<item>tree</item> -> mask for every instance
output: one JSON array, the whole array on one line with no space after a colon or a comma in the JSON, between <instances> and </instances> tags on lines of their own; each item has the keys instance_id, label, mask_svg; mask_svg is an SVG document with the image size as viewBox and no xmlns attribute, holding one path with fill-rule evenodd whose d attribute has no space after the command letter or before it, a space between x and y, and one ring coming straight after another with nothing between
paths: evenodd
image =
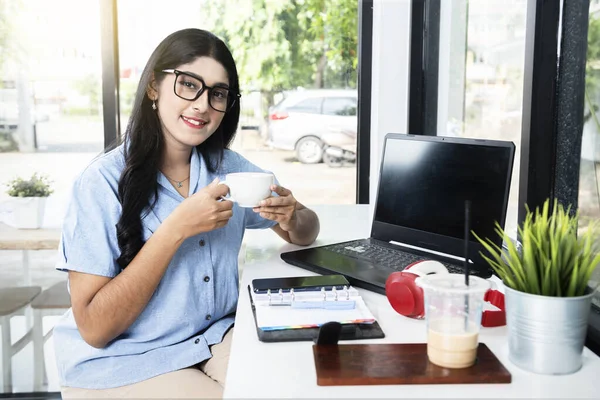
<instances>
[{"instance_id":1,"label":"tree","mask_svg":"<svg viewBox=\"0 0 600 400\"><path fill-rule=\"evenodd\" d=\"M15 47L12 38L13 29L12 26L12 17L16 8L20 6L19 1L7 0L0 0L0 75L4 76L4 68L8 60L13 57ZM3 84L0 80L0 86Z\"/></svg>"},{"instance_id":2,"label":"tree","mask_svg":"<svg viewBox=\"0 0 600 400\"><path fill-rule=\"evenodd\" d=\"M268 105L272 104L273 94L279 91L295 89L299 87L356 87L358 4L356 0L212 0L205 3L207 28L220 37L228 44L237 62L242 87L248 90L258 90L265 94Z\"/></svg>"},{"instance_id":3,"label":"tree","mask_svg":"<svg viewBox=\"0 0 600 400\"><path fill-rule=\"evenodd\" d=\"M9 26L9 19L7 11L7 0L0 0L0 70L1 72L6 59L8 53L6 49L8 42L8 36L10 31Z\"/></svg>"},{"instance_id":4,"label":"tree","mask_svg":"<svg viewBox=\"0 0 600 400\"><path fill-rule=\"evenodd\" d=\"M357 76L356 71L358 60L357 56L358 36L358 9L356 0L308 0L306 10L303 16L306 20L305 25L312 33L314 37L319 39L322 44L323 52L316 72L315 87L337 86L348 87L356 87ZM329 77L329 82L325 83L325 75Z\"/></svg>"},{"instance_id":5,"label":"tree","mask_svg":"<svg viewBox=\"0 0 600 400\"><path fill-rule=\"evenodd\" d=\"M592 118L600 132L600 123L597 114L599 108L598 101L600 95L598 92L600 88L600 17L592 14L590 18L588 33L587 61L586 66L586 100L588 107L584 119L586 121Z\"/></svg>"},{"instance_id":6,"label":"tree","mask_svg":"<svg viewBox=\"0 0 600 400\"><path fill-rule=\"evenodd\" d=\"M90 73L86 76L73 82L74 88L79 91L82 96L87 96L89 100L89 105L86 111L90 115L99 115L100 95L100 89L101 87L98 76ZM85 111L83 110L79 110L78 112Z\"/></svg>"}]
</instances>

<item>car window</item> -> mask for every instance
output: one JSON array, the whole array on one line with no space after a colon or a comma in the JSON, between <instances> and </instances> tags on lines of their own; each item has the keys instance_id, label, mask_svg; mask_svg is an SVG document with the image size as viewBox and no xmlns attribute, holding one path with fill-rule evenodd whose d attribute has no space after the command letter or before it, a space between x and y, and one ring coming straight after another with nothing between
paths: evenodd
<instances>
[{"instance_id":1,"label":"car window","mask_svg":"<svg viewBox=\"0 0 600 400\"><path fill-rule=\"evenodd\" d=\"M288 107L287 110L295 112L308 113L319 114L321 113L321 109L323 98L318 97L316 98L310 98L300 101L292 106Z\"/></svg>"},{"instance_id":2,"label":"car window","mask_svg":"<svg viewBox=\"0 0 600 400\"><path fill-rule=\"evenodd\" d=\"M357 103L356 99L351 98L333 97L331 98L326 98L323 107L323 113L327 115L350 116L357 116Z\"/></svg>"}]
</instances>

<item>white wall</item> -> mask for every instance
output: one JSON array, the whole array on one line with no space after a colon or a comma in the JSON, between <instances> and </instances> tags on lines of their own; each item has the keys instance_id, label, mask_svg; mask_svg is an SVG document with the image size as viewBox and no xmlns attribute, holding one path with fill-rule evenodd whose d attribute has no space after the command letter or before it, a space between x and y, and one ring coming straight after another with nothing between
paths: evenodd
<instances>
[{"instance_id":1,"label":"white wall","mask_svg":"<svg viewBox=\"0 0 600 400\"><path fill-rule=\"evenodd\" d=\"M373 9L373 41L372 56L371 133L370 195L370 208L372 213L376 197L380 166L380 160L384 136L388 133L407 133L408 125L408 118L410 39L411 0L374 0Z\"/></svg>"}]
</instances>

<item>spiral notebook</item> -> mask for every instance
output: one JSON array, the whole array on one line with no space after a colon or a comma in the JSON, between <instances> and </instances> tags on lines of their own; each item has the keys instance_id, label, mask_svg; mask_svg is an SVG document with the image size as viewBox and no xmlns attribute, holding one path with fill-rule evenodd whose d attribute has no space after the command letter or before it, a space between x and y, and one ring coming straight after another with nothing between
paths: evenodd
<instances>
[{"instance_id":1,"label":"spiral notebook","mask_svg":"<svg viewBox=\"0 0 600 400\"><path fill-rule=\"evenodd\" d=\"M357 289L350 286L336 287L312 287L296 288L282 288L270 290L266 293L256 293L250 284L248 288L259 340L268 342L313 340L317 336L320 326L328 322L335 321L342 324L341 340L376 338L384 337L383 331L368 308Z\"/></svg>"}]
</instances>

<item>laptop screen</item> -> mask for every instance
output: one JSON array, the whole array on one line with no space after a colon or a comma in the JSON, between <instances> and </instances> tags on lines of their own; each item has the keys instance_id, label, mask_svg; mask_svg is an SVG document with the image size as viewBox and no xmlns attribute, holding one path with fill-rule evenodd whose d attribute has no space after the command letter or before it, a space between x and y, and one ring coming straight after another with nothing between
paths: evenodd
<instances>
[{"instance_id":1,"label":"laptop screen","mask_svg":"<svg viewBox=\"0 0 600 400\"><path fill-rule=\"evenodd\" d=\"M504 227L514 152L514 144L507 142L454 138L405 135L388 135L384 150L375 215L375 221L449 238L463 239L465 224L465 200L471 200L470 228L480 236L500 242L494 230L496 220ZM477 240L471 234L471 241Z\"/></svg>"}]
</instances>

